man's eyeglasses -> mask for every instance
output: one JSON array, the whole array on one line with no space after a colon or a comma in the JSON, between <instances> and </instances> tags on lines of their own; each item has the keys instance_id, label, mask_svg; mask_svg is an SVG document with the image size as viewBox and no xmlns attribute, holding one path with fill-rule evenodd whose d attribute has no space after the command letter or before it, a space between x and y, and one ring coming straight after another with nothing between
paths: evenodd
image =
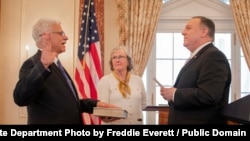
<instances>
[{"instance_id":1,"label":"man's eyeglasses","mask_svg":"<svg viewBox=\"0 0 250 141\"><path fill-rule=\"evenodd\" d=\"M61 32L50 32L56 34L63 36L65 36L65 34L62 30Z\"/></svg>"},{"instance_id":2,"label":"man's eyeglasses","mask_svg":"<svg viewBox=\"0 0 250 141\"><path fill-rule=\"evenodd\" d=\"M112 60L114 60L118 59L119 60L123 58L126 58L126 56L114 56L113 55Z\"/></svg>"},{"instance_id":3,"label":"man's eyeglasses","mask_svg":"<svg viewBox=\"0 0 250 141\"><path fill-rule=\"evenodd\" d=\"M62 31L60 32L52 32L50 33L57 34L63 36L67 35ZM38 35L41 36L43 36L43 34Z\"/></svg>"}]
</instances>

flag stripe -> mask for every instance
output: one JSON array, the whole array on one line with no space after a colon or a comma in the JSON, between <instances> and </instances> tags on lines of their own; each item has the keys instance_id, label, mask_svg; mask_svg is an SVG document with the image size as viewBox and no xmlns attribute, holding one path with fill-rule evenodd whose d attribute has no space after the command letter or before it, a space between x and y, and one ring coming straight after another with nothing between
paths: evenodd
<instances>
[{"instance_id":1,"label":"flag stripe","mask_svg":"<svg viewBox=\"0 0 250 141\"><path fill-rule=\"evenodd\" d=\"M92 71L90 74L90 71L88 67L85 67L84 73L86 73L84 75L88 85L89 85L89 90L84 92L88 92L89 95L90 93L90 97L96 99L97 99L97 95L94 85L96 84L94 84L92 79L93 77L91 75L96 72ZM87 66L89 66L94 67L90 65L92 64L92 63ZM88 62L90 61L91 62L89 59Z\"/></svg>"},{"instance_id":2,"label":"flag stripe","mask_svg":"<svg viewBox=\"0 0 250 141\"><path fill-rule=\"evenodd\" d=\"M98 75L99 78L103 77L102 76L102 68L99 68L102 66L100 61L101 59L100 48L90 47L91 48L90 51L93 59L95 63L94 62L96 70L96 71ZM90 45L93 46L93 44ZM97 45L100 46L100 45L101 44Z\"/></svg>"}]
</instances>

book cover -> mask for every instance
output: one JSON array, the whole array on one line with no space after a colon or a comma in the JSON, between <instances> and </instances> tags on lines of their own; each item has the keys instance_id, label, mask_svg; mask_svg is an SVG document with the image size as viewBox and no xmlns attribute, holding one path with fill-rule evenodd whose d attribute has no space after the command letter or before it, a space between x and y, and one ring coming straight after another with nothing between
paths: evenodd
<instances>
[{"instance_id":1,"label":"book cover","mask_svg":"<svg viewBox=\"0 0 250 141\"><path fill-rule=\"evenodd\" d=\"M93 115L97 116L110 117L125 118L127 118L128 112L126 110L118 108L108 108L98 107L94 107L93 111Z\"/></svg>"}]
</instances>

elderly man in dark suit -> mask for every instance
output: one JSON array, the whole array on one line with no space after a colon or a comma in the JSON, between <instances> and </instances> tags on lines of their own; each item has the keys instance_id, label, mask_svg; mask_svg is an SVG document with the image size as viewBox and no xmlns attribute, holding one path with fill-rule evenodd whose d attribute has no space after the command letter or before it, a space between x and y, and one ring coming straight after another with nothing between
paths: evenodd
<instances>
[{"instance_id":1,"label":"elderly man in dark suit","mask_svg":"<svg viewBox=\"0 0 250 141\"><path fill-rule=\"evenodd\" d=\"M36 54L25 61L21 67L19 76L19 80L17 83L13 94L15 103L20 106L27 106L28 116L28 124L83 124L82 116L82 112L92 113L95 106L106 107L117 107L97 100L91 99L79 99L76 89L72 80L64 68L62 67L58 57L61 53L65 52L65 45L68 38L64 32L61 26L60 22L52 19L41 19L33 26L33 39L35 40L38 50Z\"/></svg>"}]
</instances>

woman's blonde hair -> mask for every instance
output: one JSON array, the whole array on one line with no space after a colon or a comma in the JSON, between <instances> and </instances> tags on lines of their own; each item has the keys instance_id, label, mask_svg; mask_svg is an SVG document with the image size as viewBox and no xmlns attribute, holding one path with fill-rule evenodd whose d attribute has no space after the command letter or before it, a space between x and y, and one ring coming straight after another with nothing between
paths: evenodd
<instances>
[{"instance_id":1,"label":"woman's blonde hair","mask_svg":"<svg viewBox=\"0 0 250 141\"><path fill-rule=\"evenodd\" d=\"M112 56L115 52L120 51L121 51L125 52L128 62L127 71L131 71L133 68L132 59L129 53L128 48L129 47L124 46L121 46L113 48L110 55L111 57L110 58L110 62L109 60L110 67L112 71L114 70L112 62Z\"/></svg>"}]
</instances>

